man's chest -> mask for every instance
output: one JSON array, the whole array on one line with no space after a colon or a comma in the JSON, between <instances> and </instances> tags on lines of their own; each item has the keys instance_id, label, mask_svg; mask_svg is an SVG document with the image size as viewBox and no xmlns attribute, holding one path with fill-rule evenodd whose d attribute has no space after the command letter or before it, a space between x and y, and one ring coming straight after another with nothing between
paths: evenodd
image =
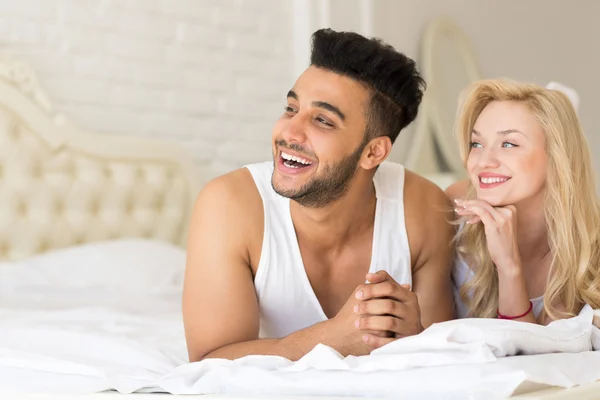
<instances>
[{"instance_id":1,"label":"man's chest","mask_svg":"<svg viewBox=\"0 0 600 400\"><path fill-rule=\"evenodd\" d=\"M358 285L364 284L371 265L371 242L356 244L340 252L324 253L312 251L300 245L301 252L305 271L313 291L326 316L330 318L336 315L352 294Z\"/></svg>"}]
</instances>

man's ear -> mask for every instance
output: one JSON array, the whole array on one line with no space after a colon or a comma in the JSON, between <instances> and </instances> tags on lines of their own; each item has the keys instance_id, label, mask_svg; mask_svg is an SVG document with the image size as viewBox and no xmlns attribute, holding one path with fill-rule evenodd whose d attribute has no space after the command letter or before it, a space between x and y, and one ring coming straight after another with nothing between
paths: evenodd
<instances>
[{"instance_id":1,"label":"man's ear","mask_svg":"<svg viewBox=\"0 0 600 400\"><path fill-rule=\"evenodd\" d=\"M376 167L382 163L388 157L390 153L392 148L392 144L391 139L387 136L380 136L370 140L365 148L360 162L360 166L364 169L368 170Z\"/></svg>"}]
</instances>

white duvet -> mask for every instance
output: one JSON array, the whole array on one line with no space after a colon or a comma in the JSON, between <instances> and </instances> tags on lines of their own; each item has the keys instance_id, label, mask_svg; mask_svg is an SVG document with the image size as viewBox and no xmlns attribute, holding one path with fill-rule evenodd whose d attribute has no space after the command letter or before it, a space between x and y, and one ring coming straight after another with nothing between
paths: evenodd
<instances>
[{"instance_id":1,"label":"white duvet","mask_svg":"<svg viewBox=\"0 0 600 400\"><path fill-rule=\"evenodd\" d=\"M568 387L600 379L600 352L590 351L600 346L598 330L592 326L593 310L586 308L578 317L544 327L510 321L484 320L461 320L435 325L419 336L396 341L366 357L342 357L330 348L320 345L297 363L279 357L253 356L234 361L212 360L188 364L180 308L184 255L181 250L149 241L120 241L82 247L48 255L22 263L0 265L0 392L90 393L111 389L124 393L139 391L181 394L280 395L344 396L410 398L501 398L545 385Z\"/></svg>"}]
</instances>

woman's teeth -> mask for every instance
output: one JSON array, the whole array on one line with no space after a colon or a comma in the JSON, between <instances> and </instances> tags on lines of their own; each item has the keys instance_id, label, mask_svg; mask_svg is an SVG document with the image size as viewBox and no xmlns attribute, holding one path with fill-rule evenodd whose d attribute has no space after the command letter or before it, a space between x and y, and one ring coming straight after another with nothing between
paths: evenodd
<instances>
[{"instance_id":1,"label":"woman's teeth","mask_svg":"<svg viewBox=\"0 0 600 400\"><path fill-rule=\"evenodd\" d=\"M510 178L504 177L480 177L480 181L485 184L487 184L498 183L507 181Z\"/></svg>"}]
</instances>

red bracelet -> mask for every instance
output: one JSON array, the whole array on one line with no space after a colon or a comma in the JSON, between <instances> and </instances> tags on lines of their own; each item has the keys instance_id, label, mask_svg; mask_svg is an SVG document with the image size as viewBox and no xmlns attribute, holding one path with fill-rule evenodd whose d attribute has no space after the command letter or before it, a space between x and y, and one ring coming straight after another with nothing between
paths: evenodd
<instances>
[{"instance_id":1,"label":"red bracelet","mask_svg":"<svg viewBox=\"0 0 600 400\"><path fill-rule=\"evenodd\" d=\"M508 316L504 315L499 312L499 308L497 311L497 318L500 319L512 320L517 319L524 317L531 312L533 307L533 304L530 300L529 305L529 307L527 311L521 315L515 316Z\"/></svg>"}]
</instances>

